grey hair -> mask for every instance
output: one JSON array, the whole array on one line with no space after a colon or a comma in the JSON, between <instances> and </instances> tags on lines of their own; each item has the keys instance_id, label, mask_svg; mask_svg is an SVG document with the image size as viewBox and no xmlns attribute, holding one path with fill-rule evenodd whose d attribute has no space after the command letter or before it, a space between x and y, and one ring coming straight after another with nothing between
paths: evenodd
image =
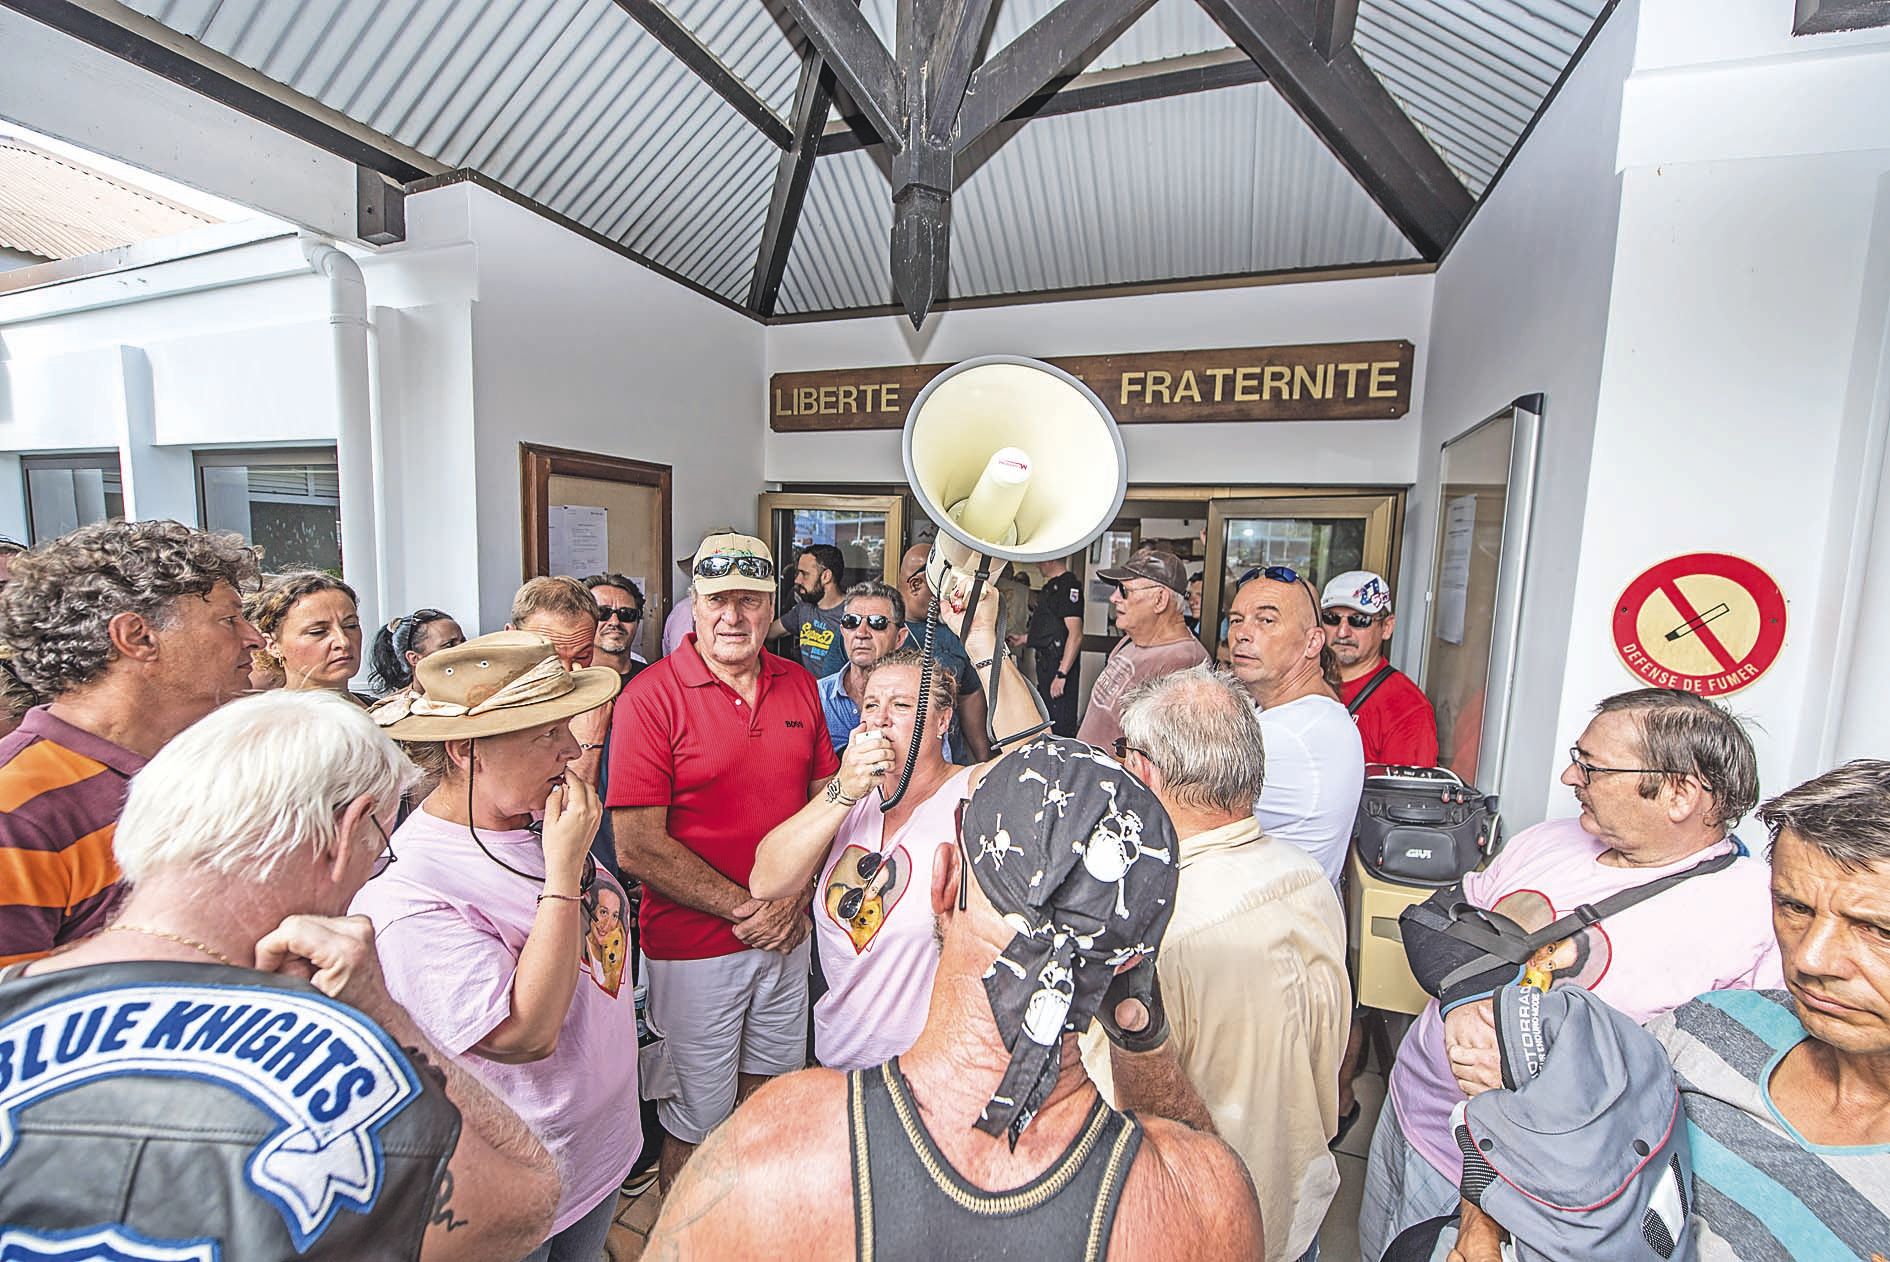
<instances>
[{"instance_id":1,"label":"grey hair","mask_svg":"<svg viewBox=\"0 0 1890 1262\"><path fill-rule=\"evenodd\" d=\"M23 684L49 699L99 679L117 658L108 630L111 619L122 613L136 613L161 629L174 622L177 601L185 596L207 597L220 581L241 592L260 579L260 552L233 533L206 533L172 521L98 521L12 557L10 577L0 598L0 638L13 649L13 666Z\"/></svg>"},{"instance_id":2,"label":"grey hair","mask_svg":"<svg viewBox=\"0 0 1890 1262\"><path fill-rule=\"evenodd\" d=\"M1638 778L1640 796L1652 800L1664 784L1694 778L1706 788L1714 802L1708 824L1731 830L1758 803L1759 781L1756 754L1743 725L1728 710L1693 693L1675 689L1649 688L1614 694L1596 705L1596 715L1624 712L1632 716L1640 736L1642 765L1655 770Z\"/></svg>"},{"instance_id":3,"label":"grey hair","mask_svg":"<svg viewBox=\"0 0 1890 1262\"><path fill-rule=\"evenodd\" d=\"M335 843L339 814L358 797L369 796L377 813L390 814L419 774L361 707L334 692L314 690L269 692L239 699L192 725L166 745L135 777L114 835L114 851L127 881L134 885L158 872L187 870L263 883L279 875L286 859L315 860Z\"/></svg>"},{"instance_id":4,"label":"grey hair","mask_svg":"<svg viewBox=\"0 0 1890 1262\"><path fill-rule=\"evenodd\" d=\"M895 621L902 623L907 619L907 608L903 596L892 586L877 580L868 580L857 583L845 592L846 603L855 598L865 598L886 600L890 604Z\"/></svg>"},{"instance_id":5,"label":"grey hair","mask_svg":"<svg viewBox=\"0 0 1890 1262\"><path fill-rule=\"evenodd\" d=\"M1774 848L1781 831L1788 830L1850 871L1860 871L1890 861L1890 761L1858 758L1764 802L1757 815L1767 828Z\"/></svg>"},{"instance_id":6,"label":"grey hair","mask_svg":"<svg viewBox=\"0 0 1890 1262\"><path fill-rule=\"evenodd\" d=\"M1231 673L1205 664L1140 682L1125 695L1121 704L1121 723L1127 743L1139 749L1162 774L1165 793L1185 805L1249 814L1264 785L1265 758L1262 734L1248 692Z\"/></svg>"}]
</instances>

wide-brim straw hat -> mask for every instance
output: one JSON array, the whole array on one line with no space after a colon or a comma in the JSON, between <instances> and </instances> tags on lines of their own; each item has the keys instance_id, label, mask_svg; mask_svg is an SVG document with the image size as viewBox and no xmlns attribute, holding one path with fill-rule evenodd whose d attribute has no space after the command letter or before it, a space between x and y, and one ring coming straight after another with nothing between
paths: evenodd
<instances>
[{"instance_id":1,"label":"wide-brim straw hat","mask_svg":"<svg viewBox=\"0 0 1890 1262\"><path fill-rule=\"evenodd\" d=\"M415 671L425 695L397 694L373 709L372 715L388 736L401 741L461 740L516 732L576 716L610 702L623 685L618 672L605 666L567 670L545 637L525 631L502 631L478 637L422 658Z\"/></svg>"}]
</instances>

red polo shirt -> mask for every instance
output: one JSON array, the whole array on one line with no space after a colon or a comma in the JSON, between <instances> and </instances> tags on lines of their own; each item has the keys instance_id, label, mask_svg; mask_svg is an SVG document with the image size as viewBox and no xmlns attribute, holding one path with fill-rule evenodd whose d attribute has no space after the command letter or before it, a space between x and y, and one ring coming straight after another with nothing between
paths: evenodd
<instances>
[{"instance_id":1,"label":"red polo shirt","mask_svg":"<svg viewBox=\"0 0 1890 1262\"><path fill-rule=\"evenodd\" d=\"M617 698L612 724L607 806L616 807L666 806L668 833L728 879L746 887L761 837L807 803L809 783L836 774L839 763L829 742L815 681L804 668L764 651L754 707L709 671L690 633L676 651L642 670ZM645 887L641 907L642 948L651 959L711 959L746 949L723 918L679 904Z\"/></svg>"}]
</instances>

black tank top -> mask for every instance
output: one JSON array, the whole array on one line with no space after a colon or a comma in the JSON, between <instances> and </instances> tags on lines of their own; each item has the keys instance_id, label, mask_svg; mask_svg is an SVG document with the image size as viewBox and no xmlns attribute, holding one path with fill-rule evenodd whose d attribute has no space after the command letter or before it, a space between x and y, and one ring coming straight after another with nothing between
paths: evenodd
<instances>
[{"instance_id":1,"label":"black tank top","mask_svg":"<svg viewBox=\"0 0 1890 1262\"><path fill-rule=\"evenodd\" d=\"M1067 1149L1046 1171L1025 1185L1003 1192L988 1192L970 1185L951 1167L926 1130L895 1059L885 1065L848 1074L849 1129L856 1226L856 1257L862 1262L895 1262L945 1256L970 1261L1007 1258L1104 1260L1117 1205L1144 1132L1131 1114L1118 1113L1098 1099Z\"/></svg>"}]
</instances>

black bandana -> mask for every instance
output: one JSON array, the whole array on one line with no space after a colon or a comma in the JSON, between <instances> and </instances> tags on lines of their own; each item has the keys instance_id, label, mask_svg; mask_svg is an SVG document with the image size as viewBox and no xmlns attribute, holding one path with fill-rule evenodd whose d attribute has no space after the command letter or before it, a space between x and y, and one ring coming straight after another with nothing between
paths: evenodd
<instances>
[{"instance_id":1,"label":"black bandana","mask_svg":"<svg viewBox=\"0 0 1890 1262\"><path fill-rule=\"evenodd\" d=\"M980 887L1016 933L983 978L997 1027L1011 1053L1010 1066L976 1126L991 1135L1007 1135L1013 1147L1057 1078L1062 1034L1086 1030L1117 966L1138 954L1154 953L1171 915L1177 879L1177 841L1171 822L1154 794L1111 758L1074 739L1039 740L1003 758L989 773L964 810L963 841Z\"/></svg>"}]
</instances>

